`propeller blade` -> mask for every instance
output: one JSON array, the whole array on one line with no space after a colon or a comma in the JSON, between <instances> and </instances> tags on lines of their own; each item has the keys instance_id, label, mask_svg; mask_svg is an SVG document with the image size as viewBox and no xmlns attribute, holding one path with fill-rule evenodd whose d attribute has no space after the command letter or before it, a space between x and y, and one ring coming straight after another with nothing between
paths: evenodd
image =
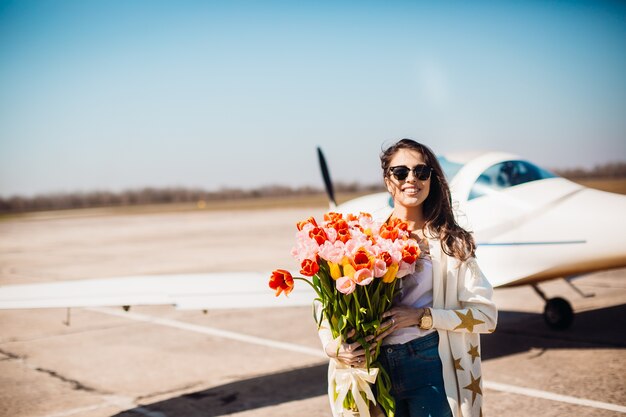
<instances>
[{"instance_id":1,"label":"propeller blade","mask_svg":"<svg viewBox=\"0 0 626 417\"><path fill-rule=\"evenodd\" d=\"M326 162L325 158L320 147L317 147L319 163L327 195L328 195L331 207L332 208L336 207L336 203L333 186L330 177L329 171Z\"/></svg>"}]
</instances>

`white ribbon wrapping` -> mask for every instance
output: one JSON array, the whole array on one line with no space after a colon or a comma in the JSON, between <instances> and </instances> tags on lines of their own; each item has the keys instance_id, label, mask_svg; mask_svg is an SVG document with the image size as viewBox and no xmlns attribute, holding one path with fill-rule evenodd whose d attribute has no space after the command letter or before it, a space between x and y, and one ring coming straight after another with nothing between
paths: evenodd
<instances>
[{"instance_id":1,"label":"white ribbon wrapping","mask_svg":"<svg viewBox=\"0 0 626 417\"><path fill-rule=\"evenodd\" d=\"M370 417L369 406L363 399L359 392L364 392L369 400L375 404L376 402L374 395L370 387L375 381L379 370L378 368L370 368L369 371L365 368L354 368L337 361L335 361L335 368L330 380L334 380L335 387L334 389L337 394L334 405L335 410L339 413L343 408L343 402L346 397L348 392L351 392L356 404L360 417Z\"/></svg>"}]
</instances>

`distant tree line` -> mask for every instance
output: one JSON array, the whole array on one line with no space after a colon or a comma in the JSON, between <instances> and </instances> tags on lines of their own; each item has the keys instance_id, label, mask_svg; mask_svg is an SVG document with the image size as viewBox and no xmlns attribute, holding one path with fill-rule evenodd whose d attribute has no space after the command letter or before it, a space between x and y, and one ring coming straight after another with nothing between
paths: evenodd
<instances>
[{"instance_id":1,"label":"distant tree line","mask_svg":"<svg viewBox=\"0 0 626 417\"><path fill-rule=\"evenodd\" d=\"M224 188L217 191L208 191L200 189L190 189L181 187L165 188L147 188L117 192L102 191L67 193L57 193L38 195L32 197L14 196L6 198L0 197L0 213L15 213L37 211L106 207L177 203L194 203L203 202L207 204L218 201L261 198L306 196L325 193L323 189L309 186L301 187L292 187L275 185L248 190L233 188ZM342 193L375 192L382 190L382 185L361 185L357 183L336 183L334 187L336 192Z\"/></svg>"},{"instance_id":2,"label":"distant tree line","mask_svg":"<svg viewBox=\"0 0 626 417\"><path fill-rule=\"evenodd\" d=\"M609 179L626 178L626 162L614 162L606 164L598 165L590 169L576 168L552 170L558 175L572 180L577 179L581 180L584 179Z\"/></svg>"},{"instance_id":3,"label":"distant tree line","mask_svg":"<svg viewBox=\"0 0 626 417\"><path fill-rule=\"evenodd\" d=\"M249 190L234 188L226 188L216 191L178 187L170 188L147 188L117 192L102 191L71 193L59 193L39 195L32 197L14 196L6 198L0 197L0 214L52 210L158 204L211 202L229 200L280 197L294 197L320 194L324 192L321 188L308 186L295 188L286 186L272 185ZM626 178L626 162L615 162L597 166L590 169L577 168L569 169L557 169L553 170L557 175L574 180ZM356 183L335 183L335 192L342 193L360 193L377 192L384 189L382 184L368 185L363 185Z\"/></svg>"}]
</instances>

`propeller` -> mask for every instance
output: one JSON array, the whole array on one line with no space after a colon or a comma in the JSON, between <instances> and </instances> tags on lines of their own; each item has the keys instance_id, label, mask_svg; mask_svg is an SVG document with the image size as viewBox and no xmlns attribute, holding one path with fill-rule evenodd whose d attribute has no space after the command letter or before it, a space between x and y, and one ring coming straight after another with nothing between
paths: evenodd
<instances>
[{"instance_id":1,"label":"propeller","mask_svg":"<svg viewBox=\"0 0 626 417\"><path fill-rule=\"evenodd\" d=\"M318 157L320 167L325 187L327 195L328 195L331 209L336 207L337 203L335 198L333 186L331 181L329 172L324 155L320 147L317 147Z\"/></svg>"}]
</instances>

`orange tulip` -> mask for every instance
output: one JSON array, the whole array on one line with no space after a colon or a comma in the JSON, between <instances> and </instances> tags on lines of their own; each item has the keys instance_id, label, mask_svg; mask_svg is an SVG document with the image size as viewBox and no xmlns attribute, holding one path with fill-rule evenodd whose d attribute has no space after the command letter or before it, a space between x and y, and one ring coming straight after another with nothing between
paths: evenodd
<instances>
[{"instance_id":1,"label":"orange tulip","mask_svg":"<svg viewBox=\"0 0 626 417\"><path fill-rule=\"evenodd\" d=\"M393 262L393 259L389 253L385 251L379 254L378 258L383 260L385 263L388 268Z\"/></svg>"},{"instance_id":2,"label":"orange tulip","mask_svg":"<svg viewBox=\"0 0 626 417\"><path fill-rule=\"evenodd\" d=\"M343 215L341 213L333 212L329 212L325 214L324 215L324 220L328 222L335 222L343 219Z\"/></svg>"},{"instance_id":3,"label":"orange tulip","mask_svg":"<svg viewBox=\"0 0 626 417\"><path fill-rule=\"evenodd\" d=\"M338 231L337 236L337 240L342 241L340 242L346 243L350 240L352 236L348 230L341 230L343 231Z\"/></svg>"},{"instance_id":4,"label":"orange tulip","mask_svg":"<svg viewBox=\"0 0 626 417\"><path fill-rule=\"evenodd\" d=\"M343 230L349 230L349 225L346 220L340 219L339 219L335 221L328 225L338 231Z\"/></svg>"},{"instance_id":5,"label":"orange tulip","mask_svg":"<svg viewBox=\"0 0 626 417\"><path fill-rule=\"evenodd\" d=\"M292 276L290 272L282 269L278 269L273 271L269 282L269 287L274 290L276 290L276 296L279 296L283 291L287 296L293 289L294 285L294 281Z\"/></svg>"},{"instance_id":6,"label":"orange tulip","mask_svg":"<svg viewBox=\"0 0 626 417\"><path fill-rule=\"evenodd\" d=\"M380 231L380 236L386 239L395 240L398 238L400 231L408 231L408 224L398 219L392 219L386 223L381 226Z\"/></svg>"},{"instance_id":7,"label":"orange tulip","mask_svg":"<svg viewBox=\"0 0 626 417\"><path fill-rule=\"evenodd\" d=\"M348 242L352 237L351 235L349 226L347 222L343 220L339 220L331 225L337 232L337 239L344 243Z\"/></svg>"},{"instance_id":8,"label":"orange tulip","mask_svg":"<svg viewBox=\"0 0 626 417\"><path fill-rule=\"evenodd\" d=\"M321 245L328 240L326 233L323 229L319 227L314 227L309 233L309 237L313 238L317 243L319 245Z\"/></svg>"},{"instance_id":9,"label":"orange tulip","mask_svg":"<svg viewBox=\"0 0 626 417\"><path fill-rule=\"evenodd\" d=\"M402 253L402 260L405 262L410 264L415 262L417 258L419 255L419 248L416 246L412 246L408 245L403 248Z\"/></svg>"},{"instance_id":10,"label":"orange tulip","mask_svg":"<svg viewBox=\"0 0 626 417\"><path fill-rule=\"evenodd\" d=\"M309 276L314 276L319 270L319 266L317 262L309 259L305 259L301 264L301 268L300 272L302 275Z\"/></svg>"},{"instance_id":11,"label":"orange tulip","mask_svg":"<svg viewBox=\"0 0 626 417\"><path fill-rule=\"evenodd\" d=\"M406 222L396 218L397 219L390 220L390 222L388 224L392 227L396 228L403 231L407 231L408 229L408 223L406 223Z\"/></svg>"},{"instance_id":12,"label":"orange tulip","mask_svg":"<svg viewBox=\"0 0 626 417\"><path fill-rule=\"evenodd\" d=\"M361 269L370 269L372 265L372 260L371 262L370 256L366 250L360 249L355 254L352 260L352 264L357 271Z\"/></svg>"},{"instance_id":13,"label":"orange tulip","mask_svg":"<svg viewBox=\"0 0 626 417\"><path fill-rule=\"evenodd\" d=\"M316 221L314 217L311 216L306 220L298 222L297 225L296 224L298 230L301 231L304 227L305 225L310 223L311 224L316 227L318 226Z\"/></svg>"},{"instance_id":14,"label":"orange tulip","mask_svg":"<svg viewBox=\"0 0 626 417\"><path fill-rule=\"evenodd\" d=\"M379 233L381 237L385 239L389 239L393 241L397 239L398 237L398 229L388 224L385 224L381 226Z\"/></svg>"}]
</instances>

